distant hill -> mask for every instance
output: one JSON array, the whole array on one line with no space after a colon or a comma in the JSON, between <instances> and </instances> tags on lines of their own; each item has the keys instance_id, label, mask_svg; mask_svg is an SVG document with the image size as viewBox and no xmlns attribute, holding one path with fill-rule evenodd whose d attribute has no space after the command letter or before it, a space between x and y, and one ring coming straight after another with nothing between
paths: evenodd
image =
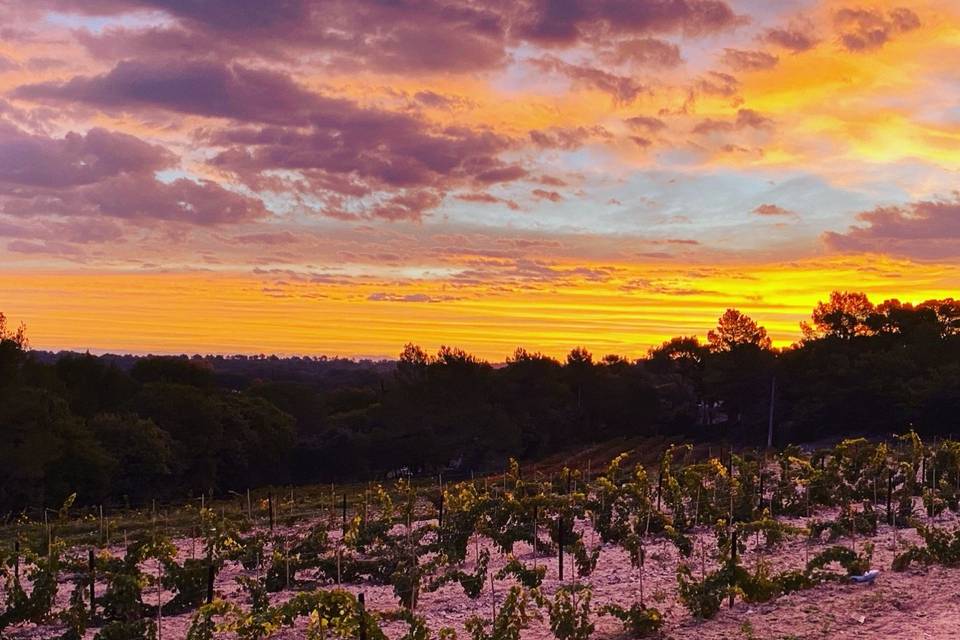
<instances>
[{"instance_id":1,"label":"distant hill","mask_svg":"<svg viewBox=\"0 0 960 640\"><path fill-rule=\"evenodd\" d=\"M396 362L391 360L353 359L303 356L281 357L273 355L183 355L170 357L209 367L213 372L218 385L226 388L242 390L257 382L295 382L308 385L319 390L376 385L385 376L392 374L396 368ZM150 355L105 354L95 357L129 374L137 362L154 356ZM63 351L57 352L34 350L30 352L38 362L51 365L64 356L88 355L81 352Z\"/></svg>"}]
</instances>

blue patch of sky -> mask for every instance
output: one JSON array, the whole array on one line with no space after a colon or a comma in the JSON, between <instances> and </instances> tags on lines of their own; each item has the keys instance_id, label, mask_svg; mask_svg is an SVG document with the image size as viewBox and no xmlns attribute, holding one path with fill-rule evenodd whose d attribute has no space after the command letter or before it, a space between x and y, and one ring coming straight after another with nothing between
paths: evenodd
<instances>
[{"instance_id":1,"label":"blue patch of sky","mask_svg":"<svg viewBox=\"0 0 960 640\"><path fill-rule=\"evenodd\" d=\"M160 26L171 22L170 18L164 14L153 11L138 11L124 14L105 16L95 16L65 12L49 12L45 17L45 21L52 25L74 29L85 29L94 33L100 33L109 28L121 27L128 28L142 28Z\"/></svg>"}]
</instances>

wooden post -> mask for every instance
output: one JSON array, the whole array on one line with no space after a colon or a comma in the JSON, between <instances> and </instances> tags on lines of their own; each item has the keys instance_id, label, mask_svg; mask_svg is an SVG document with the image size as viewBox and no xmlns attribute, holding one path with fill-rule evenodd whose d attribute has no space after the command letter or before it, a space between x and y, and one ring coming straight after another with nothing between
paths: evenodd
<instances>
[{"instance_id":1,"label":"wooden post","mask_svg":"<svg viewBox=\"0 0 960 640\"><path fill-rule=\"evenodd\" d=\"M732 449L731 447L729 458L729 483L730 487L729 498L729 519L731 525L734 521L734 465Z\"/></svg>"},{"instance_id":2,"label":"wooden post","mask_svg":"<svg viewBox=\"0 0 960 640\"><path fill-rule=\"evenodd\" d=\"M342 524L343 532L345 533L347 529L347 497L345 492L342 496Z\"/></svg>"},{"instance_id":3,"label":"wooden post","mask_svg":"<svg viewBox=\"0 0 960 640\"><path fill-rule=\"evenodd\" d=\"M158 562L157 567L156 595L157 601L157 636L158 640L162 640L162 632L163 626L161 596L161 588L163 572L163 564Z\"/></svg>"},{"instance_id":4,"label":"wooden post","mask_svg":"<svg viewBox=\"0 0 960 640\"><path fill-rule=\"evenodd\" d=\"M891 505L892 501L893 483L893 474L892 470L888 470L888 477L886 503L887 523L892 526L893 524L892 509Z\"/></svg>"},{"instance_id":5,"label":"wooden post","mask_svg":"<svg viewBox=\"0 0 960 640\"><path fill-rule=\"evenodd\" d=\"M730 563L731 578L729 600L729 608L733 608L735 595L734 591L736 576L735 567L736 569L737 539L737 531L734 527L731 532L731 540Z\"/></svg>"},{"instance_id":6,"label":"wooden post","mask_svg":"<svg viewBox=\"0 0 960 640\"><path fill-rule=\"evenodd\" d=\"M247 510L248 520L252 522L252 506L250 489L248 488L246 493L247 503Z\"/></svg>"},{"instance_id":7,"label":"wooden post","mask_svg":"<svg viewBox=\"0 0 960 640\"><path fill-rule=\"evenodd\" d=\"M533 555L534 571L537 567L538 550L537 548L538 538L538 507L534 504L533 519L533 536L532 543Z\"/></svg>"},{"instance_id":8,"label":"wooden post","mask_svg":"<svg viewBox=\"0 0 960 640\"><path fill-rule=\"evenodd\" d=\"M96 606L95 601L95 584L96 580L95 571L95 558L94 551L92 548L88 550L88 560L90 576L90 618L93 619L95 615Z\"/></svg>"},{"instance_id":9,"label":"wooden post","mask_svg":"<svg viewBox=\"0 0 960 640\"><path fill-rule=\"evenodd\" d=\"M444 495L443 490L441 485L439 499L438 522L438 529L442 529L443 524L444 508Z\"/></svg>"},{"instance_id":10,"label":"wooden post","mask_svg":"<svg viewBox=\"0 0 960 640\"><path fill-rule=\"evenodd\" d=\"M558 519L558 545L559 549L558 558L558 566L559 580L562 582L564 578L564 536L563 519L562 516Z\"/></svg>"},{"instance_id":11,"label":"wooden post","mask_svg":"<svg viewBox=\"0 0 960 640\"><path fill-rule=\"evenodd\" d=\"M763 506L764 492L764 468L762 462L759 471L759 490L758 509L762 510Z\"/></svg>"},{"instance_id":12,"label":"wooden post","mask_svg":"<svg viewBox=\"0 0 960 640\"><path fill-rule=\"evenodd\" d=\"M19 584L20 570L20 558L19 560L20 552L20 541L16 540L14 543L15 558L14 559L14 569L15 581Z\"/></svg>"},{"instance_id":13,"label":"wooden post","mask_svg":"<svg viewBox=\"0 0 960 640\"><path fill-rule=\"evenodd\" d=\"M658 477L657 498L657 510L659 511L661 507L661 500L663 477L663 470L661 465Z\"/></svg>"},{"instance_id":14,"label":"wooden post","mask_svg":"<svg viewBox=\"0 0 960 640\"><path fill-rule=\"evenodd\" d=\"M274 514L273 497L272 492L268 492L269 525L270 531L273 532L274 528Z\"/></svg>"},{"instance_id":15,"label":"wooden post","mask_svg":"<svg viewBox=\"0 0 960 640\"><path fill-rule=\"evenodd\" d=\"M214 594L215 568L212 559L212 555L208 555L208 575L207 584L206 603L210 604L213 600Z\"/></svg>"},{"instance_id":16,"label":"wooden post","mask_svg":"<svg viewBox=\"0 0 960 640\"><path fill-rule=\"evenodd\" d=\"M285 587L289 589L290 583L290 575L289 554L287 546L287 542L286 535L284 535L281 548L284 557L285 565Z\"/></svg>"},{"instance_id":17,"label":"wooden post","mask_svg":"<svg viewBox=\"0 0 960 640\"><path fill-rule=\"evenodd\" d=\"M360 592L357 597L358 599L359 625L359 640L366 640L367 636L366 629L365 595L364 592Z\"/></svg>"}]
</instances>

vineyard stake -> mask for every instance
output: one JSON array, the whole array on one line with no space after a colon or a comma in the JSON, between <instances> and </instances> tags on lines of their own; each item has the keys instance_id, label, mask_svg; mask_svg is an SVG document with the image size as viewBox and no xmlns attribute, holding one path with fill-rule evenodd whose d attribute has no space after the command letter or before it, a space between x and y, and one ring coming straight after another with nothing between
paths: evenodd
<instances>
[{"instance_id":1,"label":"vineyard stake","mask_svg":"<svg viewBox=\"0 0 960 640\"><path fill-rule=\"evenodd\" d=\"M366 625L365 600L365 596L364 592L360 592L357 597L358 601L359 619L359 640L366 640Z\"/></svg>"},{"instance_id":2,"label":"vineyard stake","mask_svg":"<svg viewBox=\"0 0 960 640\"><path fill-rule=\"evenodd\" d=\"M657 510L659 511L661 507L661 500L663 477L663 469L661 465L658 477L657 496Z\"/></svg>"},{"instance_id":3,"label":"vineyard stake","mask_svg":"<svg viewBox=\"0 0 960 640\"><path fill-rule=\"evenodd\" d=\"M734 527L731 532L731 549L730 553L731 571L730 585L729 604L729 608L733 609L735 594L734 590L736 579L735 575L737 546L737 531Z\"/></svg>"},{"instance_id":4,"label":"vineyard stake","mask_svg":"<svg viewBox=\"0 0 960 640\"><path fill-rule=\"evenodd\" d=\"M342 526L344 534L346 533L347 529L347 497L345 492L342 496Z\"/></svg>"},{"instance_id":5,"label":"vineyard stake","mask_svg":"<svg viewBox=\"0 0 960 640\"><path fill-rule=\"evenodd\" d=\"M697 527L699 524L699 515L700 499L702 486L698 481L697 493L697 497L696 501L695 512L694 527Z\"/></svg>"},{"instance_id":6,"label":"vineyard stake","mask_svg":"<svg viewBox=\"0 0 960 640\"><path fill-rule=\"evenodd\" d=\"M893 523L891 505L892 498L893 484L893 475L891 470L888 470L888 481L886 503L887 523L891 526Z\"/></svg>"},{"instance_id":7,"label":"vineyard stake","mask_svg":"<svg viewBox=\"0 0 960 640\"><path fill-rule=\"evenodd\" d=\"M494 583L494 572L490 570L489 575L490 579L491 595L492 619L491 617L492 622L495 622L496 618L496 599Z\"/></svg>"},{"instance_id":8,"label":"vineyard stake","mask_svg":"<svg viewBox=\"0 0 960 640\"><path fill-rule=\"evenodd\" d=\"M213 601L214 592L215 570L212 558L212 551L208 555L208 569L207 582L206 603L209 604Z\"/></svg>"},{"instance_id":9,"label":"vineyard stake","mask_svg":"<svg viewBox=\"0 0 960 640\"><path fill-rule=\"evenodd\" d=\"M282 543L282 551L284 556L285 564L285 587L289 589L290 583L290 576L289 555L287 545L287 539L284 535Z\"/></svg>"},{"instance_id":10,"label":"vineyard stake","mask_svg":"<svg viewBox=\"0 0 960 640\"><path fill-rule=\"evenodd\" d=\"M534 508L533 527L533 541L534 571L536 571L537 566L538 548L537 550L538 533L537 529L538 519L538 508L535 504Z\"/></svg>"},{"instance_id":11,"label":"vineyard stake","mask_svg":"<svg viewBox=\"0 0 960 640\"><path fill-rule=\"evenodd\" d=\"M558 520L558 539L559 555L558 553L559 580L562 582L564 578L564 560L563 556L564 552L564 538L563 517L561 516Z\"/></svg>"},{"instance_id":12,"label":"vineyard stake","mask_svg":"<svg viewBox=\"0 0 960 640\"><path fill-rule=\"evenodd\" d=\"M764 476L763 469L762 465L758 473L759 479L758 506L758 510L762 510L763 506L764 488Z\"/></svg>"},{"instance_id":13,"label":"vineyard stake","mask_svg":"<svg viewBox=\"0 0 960 640\"><path fill-rule=\"evenodd\" d=\"M274 526L274 514L273 497L272 492L268 492L268 497L269 523L269 528L271 532L273 532Z\"/></svg>"},{"instance_id":14,"label":"vineyard stake","mask_svg":"<svg viewBox=\"0 0 960 640\"><path fill-rule=\"evenodd\" d=\"M20 570L20 541L16 540L14 543L15 556L14 561L14 569L15 579L18 584L19 582Z\"/></svg>"},{"instance_id":15,"label":"vineyard stake","mask_svg":"<svg viewBox=\"0 0 960 640\"><path fill-rule=\"evenodd\" d=\"M95 616L96 605L95 602L95 560L94 551L92 548L88 550L88 560L90 576L90 616L92 620Z\"/></svg>"},{"instance_id":16,"label":"vineyard stake","mask_svg":"<svg viewBox=\"0 0 960 640\"><path fill-rule=\"evenodd\" d=\"M731 448L729 462L729 483L730 487L729 498L729 520L731 524L734 522L734 471L733 454Z\"/></svg>"},{"instance_id":17,"label":"vineyard stake","mask_svg":"<svg viewBox=\"0 0 960 640\"><path fill-rule=\"evenodd\" d=\"M161 590L162 574L163 568L161 563L158 562L157 571L157 587L156 591L157 603L157 616L158 640L162 640L162 621Z\"/></svg>"},{"instance_id":18,"label":"vineyard stake","mask_svg":"<svg viewBox=\"0 0 960 640\"><path fill-rule=\"evenodd\" d=\"M438 529L442 529L443 525L444 509L444 494L443 489L441 484L439 498L438 521Z\"/></svg>"}]
</instances>

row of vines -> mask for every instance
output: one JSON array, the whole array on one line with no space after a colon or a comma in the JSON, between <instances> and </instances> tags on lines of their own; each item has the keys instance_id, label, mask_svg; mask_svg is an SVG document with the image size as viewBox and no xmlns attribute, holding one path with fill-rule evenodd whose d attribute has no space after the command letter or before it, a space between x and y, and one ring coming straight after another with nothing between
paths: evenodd
<instances>
[{"instance_id":1,"label":"row of vines","mask_svg":"<svg viewBox=\"0 0 960 640\"><path fill-rule=\"evenodd\" d=\"M593 634L598 617L613 616L635 637L658 634L665 616L647 600L642 579L651 542L666 540L677 549L677 597L693 616L710 619L728 601L763 602L830 581L845 581L872 568L872 538L880 526L916 529L925 544L905 547L891 567L899 572L915 564L960 565L960 533L936 526L938 515L960 509L960 443L950 440L926 446L913 432L883 443L847 439L831 449L809 453L793 447L772 454L745 452L697 459L687 444L666 449L657 468L625 467L625 455L612 460L600 474L569 468L549 476L523 473L515 461L502 475L436 487L417 487L403 479L389 489L371 485L349 514L332 499L329 513L286 528L263 527L249 518L230 518L207 507L197 511L196 540L188 554L155 527L112 549L69 548L53 535L40 544L20 538L0 555L5 598L0 614L0 631L17 624L48 625L64 640L79 640L95 628L97 640L162 637L164 617L191 614L189 640L206 640L226 631L243 640L265 638L294 625L308 638L385 639L384 625L402 623L404 640L456 637L453 628L430 629L420 609L421 595L449 586L475 601L488 592L493 606L472 616L463 627L472 640L513 640L536 619L547 625L557 640L584 640ZM622 547L638 575L640 598L630 606L594 605L590 580L604 548ZM768 560L782 544L802 540L829 544L798 567L776 570ZM242 598L221 598L216 589L218 575L231 563L242 567ZM363 585L388 585L396 598L395 609L368 610L362 595ZM58 604L58 592L66 584L70 604ZM742 561L751 544L757 558L748 566ZM558 581L547 584L548 565L557 568ZM491 552L503 556L498 570L491 569Z\"/></svg>"}]
</instances>

